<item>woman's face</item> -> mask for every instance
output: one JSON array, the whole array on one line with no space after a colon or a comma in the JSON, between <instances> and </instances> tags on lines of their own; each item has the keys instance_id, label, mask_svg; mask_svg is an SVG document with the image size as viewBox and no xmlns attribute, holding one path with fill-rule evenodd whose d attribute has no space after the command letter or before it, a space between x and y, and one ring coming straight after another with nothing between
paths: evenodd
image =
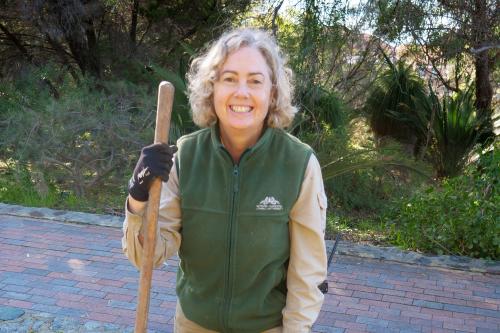
<instances>
[{"instance_id":1,"label":"woman's face","mask_svg":"<svg viewBox=\"0 0 500 333\"><path fill-rule=\"evenodd\" d=\"M260 51L251 47L243 47L229 55L220 70L218 79L214 84L214 105L221 129L226 132L243 131L249 135L259 135L262 130L269 107L271 98L272 84L270 75L271 71Z\"/></svg>"}]
</instances>

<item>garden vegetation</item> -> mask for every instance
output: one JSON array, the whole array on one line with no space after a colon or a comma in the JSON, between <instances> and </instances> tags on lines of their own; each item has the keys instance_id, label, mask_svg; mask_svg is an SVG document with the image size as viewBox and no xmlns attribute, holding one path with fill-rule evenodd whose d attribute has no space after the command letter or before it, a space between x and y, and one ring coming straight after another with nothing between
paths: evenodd
<instances>
[{"instance_id":1,"label":"garden vegetation","mask_svg":"<svg viewBox=\"0 0 500 333\"><path fill-rule=\"evenodd\" d=\"M28 1L0 1L0 202L113 214L122 214L127 182L141 148L153 141L157 86L161 80L171 81L176 89L170 141L195 130L186 96L185 75L190 61L207 43L229 27L252 26L267 29L275 35L295 73L296 103L300 111L289 130L314 148L321 163L329 202L327 235L330 239L340 232L346 240L386 245L391 244L420 252L500 259L498 102L499 62L499 9L497 1L488 0L469 2L432 0L420 1L359 1L355 7L347 1L302 0L292 7L285 1L187 1L120 0L66 1L40 0Z\"/></svg>"}]
</instances>

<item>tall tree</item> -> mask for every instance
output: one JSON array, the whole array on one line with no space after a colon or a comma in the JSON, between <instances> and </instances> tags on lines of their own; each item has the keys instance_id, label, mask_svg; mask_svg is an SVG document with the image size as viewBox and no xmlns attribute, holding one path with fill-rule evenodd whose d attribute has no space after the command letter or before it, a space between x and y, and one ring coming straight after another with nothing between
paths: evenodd
<instances>
[{"instance_id":1,"label":"tall tree","mask_svg":"<svg viewBox=\"0 0 500 333\"><path fill-rule=\"evenodd\" d=\"M111 73L115 69L119 71L130 64L129 59L174 67L183 52L181 45L186 44L200 47L227 26L229 21L249 6L250 0L181 0L177 1L157 0L0 0L0 76L6 71L16 68L12 63L21 64L20 58L25 62L43 64L47 62L53 62L61 64L78 80L79 73L96 77Z\"/></svg>"},{"instance_id":2,"label":"tall tree","mask_svg":"<svg viewBox=\"0 0 500 333\"><path fill-rule=\"evenodd\" d=\"M459 90L459 72L465 56L473 64L475 79L475 106L482 112L490 112L493 92L490 74L498 67L500 55L500 2L496 0L473 0L469 1L453 0L371 0L378 14L376 32L392 40L406 41L410 38L419 47L414 49L422 52L431 68L431 73L449 90ZM442 70L451 63L455 63L455 77L451 78Z\"/></svg>"}]
</instances>

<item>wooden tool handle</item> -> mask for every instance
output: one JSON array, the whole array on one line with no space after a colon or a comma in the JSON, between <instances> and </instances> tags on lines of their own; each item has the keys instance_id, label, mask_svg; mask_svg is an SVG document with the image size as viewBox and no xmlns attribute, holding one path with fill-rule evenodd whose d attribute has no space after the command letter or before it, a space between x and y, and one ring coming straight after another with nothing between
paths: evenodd
<instances>
[{"instance_id":1,"label":"wooden tool handle","mask_svg":"<svg viewBox=\"0 0 500 333\"><path fill-rule=\"evenodd\" d=\"M145 234L143 247L142 264L139 283L137 309L135 327L135 333L146 333L147 327L151 285L153 270L153 263L156 240L158 215L161 190L162 183L160 178L155 178L151 186L149 192L149 198L146 210L144 225ZM159 86L155 134L154 143L168 143L169 131L171 116L174 93L174 88L172 84L166 81L162 81Z\"/></svg>"}]
</instances>

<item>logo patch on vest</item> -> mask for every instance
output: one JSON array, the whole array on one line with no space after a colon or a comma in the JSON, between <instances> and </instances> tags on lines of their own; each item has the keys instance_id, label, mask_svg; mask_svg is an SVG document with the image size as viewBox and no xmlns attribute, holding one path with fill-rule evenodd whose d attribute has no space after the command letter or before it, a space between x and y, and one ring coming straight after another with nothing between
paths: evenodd
<instances>
[{"instance_id":1,"label":"logo patch on vest","mask_svg":"<svg viewBox=\"0 0 500 333\"><path fill-rule=\"evenodd\" d=\"M268 196L258 204L256 206L256 210L262 210L264 211L269 210L273 210L277 211L278 210L282 210L283 208L279 201L277 200L272 196Z\"/></svg>"}]
</instances>

